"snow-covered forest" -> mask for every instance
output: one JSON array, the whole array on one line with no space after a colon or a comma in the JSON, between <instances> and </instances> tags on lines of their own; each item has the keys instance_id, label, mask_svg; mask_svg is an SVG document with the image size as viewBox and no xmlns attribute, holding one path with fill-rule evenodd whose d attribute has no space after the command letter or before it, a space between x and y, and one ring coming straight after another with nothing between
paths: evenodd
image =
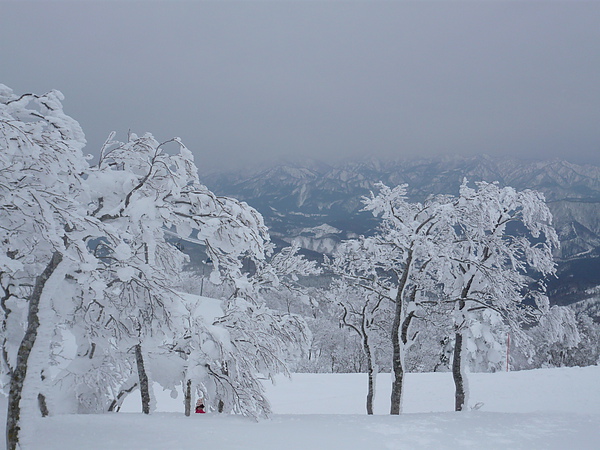
<instances>
[{"instance_id":1,"label":"snow-covered forest","mask_svg":"<svg viewBox=\"0 0 600 450\"><path fill-rule=\"evenodd\" d=\"M482 406L470 397L469 379L477 373L599 364L600 325L584 311L550 304L545 287L556 270L553 256L560 244L542 193L465 179L453 195L432 195L422 202L409 201L410 185L387 186L380 183L370 196L358 200L379 223L375 234L348 239L323 261L307 258L297 245L275 246L261 214L243 201L214 194L201 181L192 153L178 137L160 143L150 134L120 136L110 133L101 149L88 149L80 124L63 111L61 92L19 94L0 84L0 293L2 309L2 389L6 396L6 449L26 448L42 418L63 428L58 417L76 417L83 414L110 415L112 423L131 419L121 411L125 402L137 397L142 415L157 411L156 391L164 390L179 401L181 415L191 416L197 399L203 398L208 414L237 415L260 420L273 414L265 381L294 372L360 372L365 385L349 394L360 401L363 414L381 414L385 395L385 414L400 415L412 388L409 375L419 372L438 372L452 382L442 401L465 414ZM187 251L191 245L202 249L202 264L193 264ZM386 389L376 386L388 374Z\"/></svg>"}]
</instances>

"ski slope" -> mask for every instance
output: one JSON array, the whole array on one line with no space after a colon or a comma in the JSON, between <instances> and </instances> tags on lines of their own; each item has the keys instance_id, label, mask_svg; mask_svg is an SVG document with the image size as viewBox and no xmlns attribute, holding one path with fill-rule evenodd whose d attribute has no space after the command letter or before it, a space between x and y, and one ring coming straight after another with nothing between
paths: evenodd
<instances>
[{"instance_id":1,"label":"ski slope","mask_svg":"<svg viewBox=\"0 0 600 450\"><path fill-rule=\"evenodd\" d=\"M140 408L137 396L131 396L123 407L126 412L98 415L65 415L39 419L23 428L25 449L63 450L124 449L162 450L229 449L259 450L366 449L596 449L600 448L600 366L582 368L543 369L519 372L468 375L471 391L470 406L480 402L480 409L461 413L453 412L453 388L451 375L447 373L408 374L406 381L404 412L401 416L388 416L390 384L390 374L379 374L374 417L365 415L366 374L295 374L291 380L279 379L275 386L268 386L267 391L274 413L270 419L255 421L246 418L213 414L183 416L181 399L172 399L169 392L157 392L157 412L147 417L135 411Z\"/></svg>"}]
</instances>

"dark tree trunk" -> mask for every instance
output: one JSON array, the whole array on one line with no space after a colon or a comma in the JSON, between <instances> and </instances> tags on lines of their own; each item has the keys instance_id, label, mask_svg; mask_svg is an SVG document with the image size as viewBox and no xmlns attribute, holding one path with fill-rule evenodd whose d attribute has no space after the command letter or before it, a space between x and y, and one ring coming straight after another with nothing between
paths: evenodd
<instances>
[{"instance_id":1,"label":"dark tree trunk","mask_svg":"<svg viewBox=\"0 0 600 450\"><path fill-rule=\"evenodd\" d=\"M225 405L224 401L221 399L219 399L217 407L217 411L220 413L223 413ZM226 362L224 362L221 367L221 372L222 370L223 375L228 376L229 372L228 367Z\"/></svg>"},{"instance_id":2,"label":"dark tree trunk","mask_svg":"<svg viewBox=\"0 0 600 450\"><path fill-rule=\"evenodd\" d=\"M49 411L47 405L46 398L43 394L39 393L38 396L38 404L42 417L46 417L49 415Z\"/></svg>"},{"instance_id":3,"label":"dark tree trunk","mask_svg":"<svg viewBox=\"0 0 600 450\"><path fill-rule=\"evenodd\" d=\"M461 362L463 341L463 337L460 331L457 331L455 335L455 346L453 355L452 372L455 385L455 411L463 411L465 404L465 396L464 381L462 371L462 366Z\"/></svg>"},{"instance_id":4,"label":"dark tree trunk","mask_svg":"<svg viewBox=\"0 0 600 450\"><path fill-rule=\"evenodd\" d=\"M27 374L29 358L37 337L38 329L40 325L39 314L40 299L47 282L62 260L62 254L55 252L42 274L36 278L34 288L28 302L28 312L27 329L18 350L16 365L12 373L9 393L6 430L6 446L7 450L16 450L19 443L20 420L21 408L20 404L24 382Z\"/></svg>"},{"instance_id":5,"label":"dark tree trunk","mask_svg":"<svg viewBox=\"0 0 600 450\"><path fill-rule=\"evenodd\" d=\"M401 332L403 308L403 293L407 283L412 261L412 251L409 251L406 264L405 269L399 282L398 291L396 298L396 304L391 337L392 341L393 355L392 367L394 376L392 384L391 400L390 415L399 415L401 408L404 371L403 362L403 344L401 340Z\"/></svg>"},{"instance_id":6,"label":"dark tree trunk","mask_svg":"<svg viewBox=\"0 0 600 450\"><path fill-rule=\"evenodd\" d=\"M366 358L368 378L368 391L366 401L367 415L373 415L373 406L375 394L375 389L377 372L370 346L369 338L366 321L366 310L367 306L366 304L362 314L361 328L359 331L356 327L349 325L349 326L359 333L363 340L363 349ZM344 314L344 324L346 320Z\"/></svg>"},{"instance_id":7,"label":"dark tree trunk","mask_svg":"<svg viewBox=\"0 0 600 450\"><path fill-rule=\"evenodd\" d=\"M192 381L189 378L186 383L185 400L185 416L190 416L191 414L192 397L191 390Z\"/></svg>"},{"instance_id":8,"label":"dark tree trunk","mask_svg":"<svg viewBox=\"0 0 600 450\"><path fill-rule=\"evenodd\" d=\"M42 393L38 393L38 404L40 412L42 416L42 417L46 417L49 415L49 411L47 406L46 397ZM41 377L42 382L44 382L45 378L46 378L42 372Z\"/></svg>"},{"instance_id":9,"label":"dark tree trunk","mask_svg":"<svg viewBox=\"0 0 600 450\"><path fill-rule=\"evenodd\" d=\"M150 399L149 384L148 377L146 373L142 351L141 344L137 344L135 347L136 360L139 379L141 399L142 403L142 411L145 415L150 413Z\"/></svg>"},{"instance_id":10,"label":"dark tree trunk","mask_svg":"<svg viewBox=\"0 0 600 450\"><path fill-rule=\"evenodd\" d=\"M402 361L401 348L401 343L399 337L399 332L400 320L395 318L392 331L393 357L392 365L394 377L392 384L391 403L390 414L395 415L400 414L400 410L402 397L402 387L404 372Z\"/></svg>"},{"instance_id":11,"label":"dark tree trunk","mask_svg":"<svg viewBox=\"0 0 600 450\"><path fill-rule=\"evenodd\" d=\"M367 355L368 373L368 392L366 400L367 415L373 415L373 405L375 393L375 378L377 375L375 372L371 359L370 350Z\"/></svg>"},{"instance_id":12,"label":"dark tree trunk","mask_svg":"<svg viewBox=\"0 0 600 450\"><path fill-rule=\"evenodd\" d=\"M455 342L453 355L452 368L453 377L455 385L455 411L464 411L466 399L465 382L462 370L462 362L463 340L462 330L464 323L455 325ZM466 300L468 297L474 278L472 275L463 290L462 290L458 305L459 311L463 312L466 308Z\"/></svg>"}]
</instances>

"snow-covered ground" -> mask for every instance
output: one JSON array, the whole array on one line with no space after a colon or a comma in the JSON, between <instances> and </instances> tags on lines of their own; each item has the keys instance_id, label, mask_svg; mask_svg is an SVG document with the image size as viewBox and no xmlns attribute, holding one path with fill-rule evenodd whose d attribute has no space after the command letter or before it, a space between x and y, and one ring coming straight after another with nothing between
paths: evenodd
<instances>
[{"instance_id":1,"label":"snow-covered ground","mask_svg":"<svg viewBox=\"0 0 600 450\"><path fill-rule=\"evenodd\" d=\"M207 448L214 449L272 450L289 449L453 449L457 448L498 449L600 449L600 366L584 368L545 369L519 372L469 375L471 394L470 404L483 403L480 409L462 413L453 412L453 386L450 374L408 374L406 381L404 414L392 417L386 414L389 402L390 376L386 374L379 375L375 416L365 416L366 375L352 374L295 374L292 380L281 379L267 390L274 412L272 418L256 422L250 419L212 414L183 416L181 400L172 400L167 392L157 392L159 411L148 417L136 412L98 415L66 415L37 420L33 427L25 430L25 449L63 450L122 449L170 450ZM127 412L139 409L136 396L129 398L124 407Z\"/></svg>"}]
</instances>

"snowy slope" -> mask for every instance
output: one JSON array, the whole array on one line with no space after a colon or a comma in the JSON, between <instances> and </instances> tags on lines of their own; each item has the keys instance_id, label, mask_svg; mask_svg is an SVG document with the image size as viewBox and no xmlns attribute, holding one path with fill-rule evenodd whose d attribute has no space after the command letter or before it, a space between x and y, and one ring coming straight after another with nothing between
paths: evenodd
<instances>
[{"instance_id":1,"label":"snowy slope","mask_svg":"<svg viewBox=\"0 0 600 450\"><path fill-rule=\"evenodd\" d=\"M451 413L415 414L398 417L384 416L288 415L276 416L270 420L256 423L236 417L194 416L186 419L171 413L161 413L148 418L133 414L120 418L112 416L98 418L89 416L61 417L39 422L37 435L26 448L50 450L183 450L207 448L213 450L300 450L445 449L597 449L600 443L600 432L598 428L598 417L560 413L508 414L504 413L469 412L461 415Z\"/></svg>"},{"instance_id":2,"label":"snowy slope","mask_svg":"<svg viewBox=\"0 0 600 450\"><path fill-rule=\"evenodd\" d=\"M482 180L512 186L519 190L534 189L543 192L554 216L563 244L561 257L570 257L597 247L600 234L600 167L592 165L581 166L560 160L534 161L523 161L510 158L495 158L480 156L383 161L374 159L348 161L332 165L318 164L313 161L283 163L256 173L247 170L237 173L214 173L203 175L202 180L215 192L240 198L258 209L264 216L271 230L289 236L301 229L327 223L343 230L367 232L376 222L366 222L369 215L361 216L358 212L362 208L361 197L376 189L376 183L382 181L390 187L407 182L409 199L421 201L430 194L456 194L464 177L473 182Z\"/></svg>"},{"instance_id":3,"label":"snowy slope","mask_svg":"<svg viewBox=\"0 0 600 450\"><path fill-rule=\"evenodd\" d=\"M208 448L213 449L275 450L350 449L600 449L600 366L583 368L545 369L510 373L470 374L471 402L484 402L480 410L463 413L452 413L452 383L450 374L409 374L407 378L405 413L395 418L385 414L390 379L388 374L380 374L376 416L364 416L365 374L296 374L291 381L283 380L267 389L275 414L269 419L257 422L239 417L221 416L217 414L194 415L188 418L179 412L159 412L147 417L137 413L126 413L95 415L66 415L37 420L33 428L26 427L25 449L63 450L126 449L167 450ZM181 400L173 401L167 394L159 393L159 410L181 409ZM126 407L131 410L137 408L137 399L131 397Z\"/></svg>"}]
</instances>

